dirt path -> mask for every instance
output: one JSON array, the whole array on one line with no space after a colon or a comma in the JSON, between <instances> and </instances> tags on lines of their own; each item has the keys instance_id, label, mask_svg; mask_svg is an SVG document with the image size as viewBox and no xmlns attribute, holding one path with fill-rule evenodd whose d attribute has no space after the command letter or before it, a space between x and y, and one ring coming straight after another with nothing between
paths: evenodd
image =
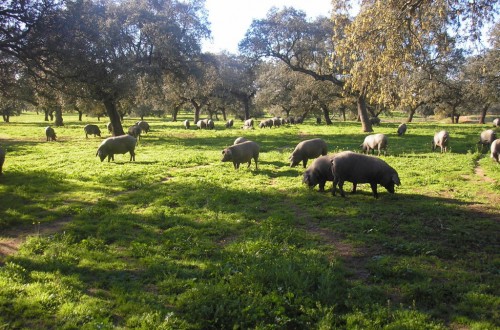
<instances>
[{"instance_id":1,"label":"dirt path","mask_svg":"<svg viewBox=\"0 0 500 330\"><path fill-rule=\"evenodd\" d=\"M344 266L350 275L351 278L355 280L366 280L369 276L369 272L365 266L368 260L373 255L366 250L356 247L348 243L339 235L325 228L322 228L309 221L305 227L308 232L320 238L324 242L330 245L334 250L331 257L339 258L343 261Z\"/></svg>"},{"instance_id":2,"label":"dirt path","mask_svg":"<svg viewBox=\"0 0 500 330\"><path fill-rule=\"evenodd\" d=\"M0 264L2 264L7 256L14 254L18 251L21 244L30 236L49 235L59 232L63 229L65 225L71 221L71 218L62 218L62 219L48 223L44 223L39 225L25 226L14 227L4 231L0 231Z\"/></svg>"},{"instance_id":3,"label":"dirt path","mask_svg":"<svg viewBox=\"0 0 500 330\"><path fill-rule=\"evenodd\" d=\"M309 233L317 237L332 248L332 253L329 259L339 258L343 261L344 266L350 275L351 278L355 280L366 280L369 276L369 272L365 266L368 259L372 257L374 254L367 250L350 244L340 235L326 228L319 226L304 210L300 209L295 205L289 205L295 214L295 218L302 219L304 223L303 228Z\"/></svg>"}]
</instances>

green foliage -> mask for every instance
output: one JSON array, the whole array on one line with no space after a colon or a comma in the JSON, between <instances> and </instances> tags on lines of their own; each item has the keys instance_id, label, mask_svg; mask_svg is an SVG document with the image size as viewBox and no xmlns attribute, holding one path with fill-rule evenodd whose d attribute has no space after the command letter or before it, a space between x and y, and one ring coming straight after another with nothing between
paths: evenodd
<instances>
[{"instance_id":1,"label":"green foliage","mask_svg":"<svg viewBox=\"0 0 500 330\"><path fill-rule=\"evenodd\" d=\"M358 150L365 134L359 132L359 123L345 122L324 126L308 122L302 125L253 130L227 129L218 121L214 131L183 129L181 123L147 118L154 131L144 135L136 150L136 162L128 162L128 155L115 155L116 162L100 162L94 154L102 138L84 138L83 125L70 115L65 116L66 127L57 128L58 142L46 142L40 116L25 112L10 123L1 123L0 143L8 151L3 175L0 179L0 245L12 235L28 235L16 254L0 256L0 328L110 329L115 328L159 329L217 329L240 328L271 329L436 329L457 328L490 329L500 326L498 280L498 206L500 167L475 147L482 125L442 125L432 122L411 123L405 137L396 136L397 123L384 122L376 130L389 136L389 155L381 157L398 171L402 182L393 196L381 188L380 199L373 199L369 185L360 185L358 193L344 198L308 189L301 183L303 168L289 168L288 157L298 141L319 136L327 141L331 151ZM220 160L221 150L242 135L261 144L259 169L242 167L238 170ZM434 133L445 127L451 134L451 153L432 152L430 142ZM136 119L126 119L125 126Z\"/></svg>"}]
</instances>

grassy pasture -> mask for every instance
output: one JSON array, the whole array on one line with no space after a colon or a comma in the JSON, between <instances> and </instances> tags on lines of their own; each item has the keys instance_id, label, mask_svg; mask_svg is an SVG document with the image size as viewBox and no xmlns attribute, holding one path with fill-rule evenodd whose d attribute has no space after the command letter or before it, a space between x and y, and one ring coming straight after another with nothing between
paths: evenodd
<instances>
[{"instance_id":1,"label":"grassy pasture","mask_svg":"<svg viewBox=\"0 0 500 330\"><path fill-rule=\"evenodd\" d=\"M65 127L55 128L59 141L45 142L43 116L27 113L0 124L0 144L8 153L0 183L0 329L34 328L39 329L113 329L117 328L162 329L492 329L500 327L499 264L500 166L476 148L480 132L491 125L427 122L409 123L406 136L396 136L397 122L384 122L374 130L389 136L388 155L381 157L398 171L402 184L393 196L380 187L380 199L373 199L369 185L360 185L358 193L344 198L308 189L301 184L303 167L289 168L287 159L297 142L317 136L327 141L331 152L358 149L365 136L357 122L336 122L331 126L307 124L268 129L241 130L239 120L231 130L217 122L215 131L183 130L182 119L177 123L155 118L146 118L153 130L143 136L136 149L136 162L128 162L129 155L115 155L115 162L100 162L95 152L106 134L105 123L88 118L79 123L76 116L65 115ZM220 162L221 150L242 135L261 144L259 170L243 165L236 172L231 164ZM443 128L451 133L451 153L431 152L432 134ZM85 137L83 126L88 123L99 124L103 138ZM28 236L15 254L8 251L14 236ZM124 128L137 120L126 119Z\"/></svg>"}]
</instances>

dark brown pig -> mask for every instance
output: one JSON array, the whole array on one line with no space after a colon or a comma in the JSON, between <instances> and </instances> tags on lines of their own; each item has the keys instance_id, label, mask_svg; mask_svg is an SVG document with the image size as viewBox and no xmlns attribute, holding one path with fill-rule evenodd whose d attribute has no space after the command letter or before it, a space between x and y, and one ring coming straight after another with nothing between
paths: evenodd
<instances>
[{"instance_id":1,"label":"dark brown pig","mask_svg":"<svg viewBox=\"0 0 500 330\"><path fill-rule=\"evenodd\" d=\"M290 167L295 167L301 162L303 163L303 167L306 168L306 165L309 159L313 159L323 155L323 156L327 154L327 144L323 139L317 138L303 141L297 144L297 145L289 158L290 163Z\"/></svg>"},{"instance_id":2,"label":"dark brown pig","mask_svg":"<svg viewBox=\"0 0 500 330\"><path fill-rule=\"evenodd\" d=\"M233 164L235 169L239 169L240 163L248 163L248 168L251 164L251 160L254 159L256 170L258 169L258 164L259 150L260 148L258 144L252 141L248 141L239 143L226 148L222 152L223 157L220 161L225 162L231 161Z\"/></svg>"},{"instance_id":3,"label":"dark brown pig","mask_svg":"<svg viewBox=\"0 0 500 330\"><path fill-rule=\"evenodd\" d=\"M386 188L391 193L395 193L394 186L400 184L400 180L398 174L395 169L390 166L382 159L372 156L356 153L350 151L346 151L336 154L332 159L332 171L334 179L333 182L333 194L335 196L337 184L342 197L345 197L343 186L345 181L353 182L353 193L356 193L356 185L359 183L369 183L371 187L374 197L378 199L377 186L379 184Z\"/></svg>"}]
</instances>

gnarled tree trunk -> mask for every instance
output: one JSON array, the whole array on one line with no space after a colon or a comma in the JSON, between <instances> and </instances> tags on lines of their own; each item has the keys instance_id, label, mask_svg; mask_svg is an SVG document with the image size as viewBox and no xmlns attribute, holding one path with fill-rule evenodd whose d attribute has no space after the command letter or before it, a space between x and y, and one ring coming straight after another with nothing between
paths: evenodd
<instances>
[{"instance_id":1,"label":"gnarled tree trunk","mask_svg":"<svg viewBox=\"0 0 500 330\"><path fill-rule=\"evenodd\" d=\"M116 101L111 97L106 97L103 101L106 111L112 125L113 129L113 135L116 136L124 135L123 127L122 127L120 114L118 112L116 106Z\"/></svg>"},{"instance_id":2,"label":"gnarled tree trunk","mask_svg":"<svg viewBox=\"0 0 500 330\"><path fill-rule=\"evenodd\" d=\"M333 123L330 118L329 114L329 110L327 106L325 105L321 105L321 110L322 108L324 118L327 125L332 125Z\"/></svg>"},{"instance_id":3,"label":"gnarled tree trunk","mask_svg":"<svg viewBox=\"0 0 500 330\"><path fill-rule=\"evenodd\" d=\"M362 125L362 128L363 132L373 132L372 125L369 119L369 118L366 106L366 96L363 92L361 93L360 93L357 99L358 118Z\"/></svg>"},{"instance_id":4,"label":"gnarled tree trunk","mask_svg":"<svg viewBox=\"0 0 500 330\"><path fill-rule=\"evenodd\" d=\"M479 121L479 124L485 124L485 119L487 112L487 111L489 107L488 105L484 105L481 109Z\"/></svg>"},{"instance_id":5,"label":"gnarled tree trunk","mask_svg":"<svg viewBox=\"0 0 500 330\"><path fill-rule=\"evenodd\" d=\"M64 126L64 124L62 114L62 108L60 105L56 105L55 110L55 120L54 125L57 127Z\"/></svg>"}]
</instances>

